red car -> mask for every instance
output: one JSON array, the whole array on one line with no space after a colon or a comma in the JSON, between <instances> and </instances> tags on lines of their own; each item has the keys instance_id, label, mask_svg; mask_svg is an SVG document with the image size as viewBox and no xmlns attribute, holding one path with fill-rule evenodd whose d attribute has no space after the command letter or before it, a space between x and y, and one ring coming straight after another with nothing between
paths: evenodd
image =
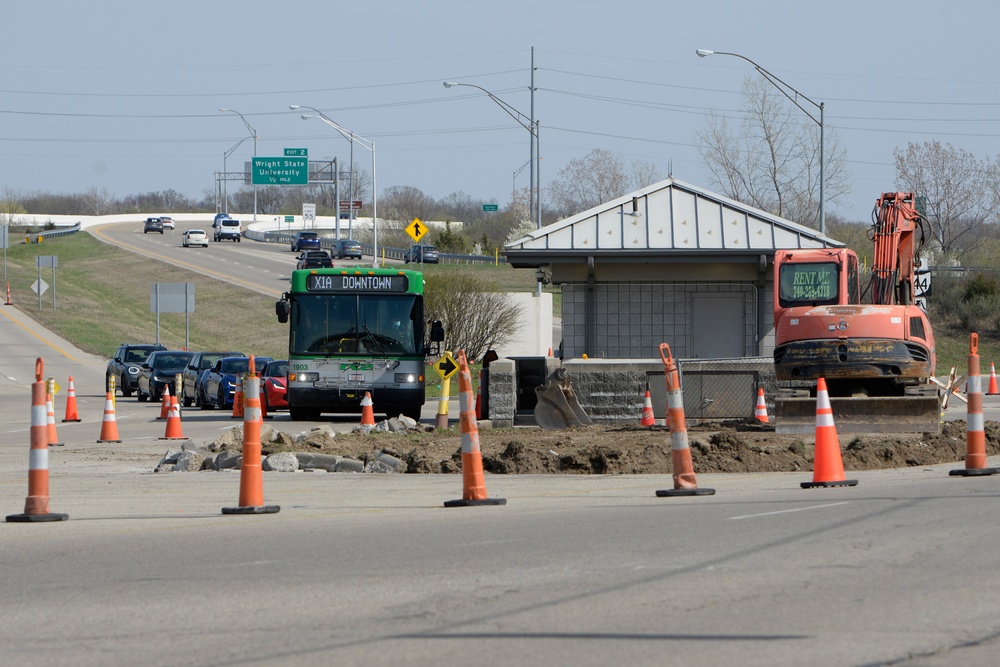
<instances>
[{"instance_id":1,"label":"red car","mask_svg":"<svg viewBox=\"0 0 1000 667\"><path fill-rule=\"evenodd\" d=\"M286 397L288 360L273 360L268 362L261 373L261 396L262 406L269 414L272 410L287 409L288 405Z\"/></svg>"}]
</instances>

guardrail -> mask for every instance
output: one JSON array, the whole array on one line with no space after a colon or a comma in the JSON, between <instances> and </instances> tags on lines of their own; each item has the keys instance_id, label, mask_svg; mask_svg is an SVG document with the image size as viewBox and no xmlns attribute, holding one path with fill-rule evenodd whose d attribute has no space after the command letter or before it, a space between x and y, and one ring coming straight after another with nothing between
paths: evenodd
<instances>
[{"instance_id":1,"label":"guardrail","mask_svg":"<svg viewBox=\"0 0 1000 667\"><path fill-rule=\"evenodd\" d=\"M248 230L243 233L245 237L256 241L272 243L279 243L291 245L295 237L294 232L272 231L254 231ZM492 264L497 263L497 259L492 256L453 254L439 253L440 263L453 264ZM380 257L395 260L402 261L408 248L402 248L380 245L378 249ZM320 247L332 251L335 247L336 239L320 237ZM371 244L362 244L362 254L372 255L375 247ZM506 264L506 258L500 257L498 261L502 264Z\"/></svg>"},{"instance_id":2,"label":"guardrail","mask_svg":"<svg viewBox=\"0 0 1000 667\"><path fill-rule=\"evenodd\" d=\"M45 238L50 238L69 235L81 231L82 225L78 222L73 225L66 227L59 227L49 230L45 230L38 232L25 234L25 238L24 243L29 244L43 242Z\"/></svg>"}]
</instances>

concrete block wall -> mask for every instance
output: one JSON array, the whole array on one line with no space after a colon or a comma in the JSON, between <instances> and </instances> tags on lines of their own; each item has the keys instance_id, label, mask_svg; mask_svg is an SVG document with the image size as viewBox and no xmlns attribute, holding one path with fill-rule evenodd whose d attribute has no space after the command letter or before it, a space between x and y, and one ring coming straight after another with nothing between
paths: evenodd
<instances>
[{"instance_id":1,"label":"concrete block wall","mask_svg":"<svg viewBox=\"0 0 1000 667\"><path fill-rule=\"evenodd\" d=\"M488 383L488 415L483 415L497 426L513 426L516 413L516 392L515 361L508 359L500 359L490 363L488 371L483 373Z\"/></svg>"}]
</instances>

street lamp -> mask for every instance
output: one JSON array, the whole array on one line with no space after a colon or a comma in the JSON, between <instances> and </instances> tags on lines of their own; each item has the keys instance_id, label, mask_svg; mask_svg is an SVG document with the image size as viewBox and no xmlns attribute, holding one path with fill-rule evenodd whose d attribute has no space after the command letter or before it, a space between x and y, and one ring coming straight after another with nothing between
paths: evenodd
<instances>
[{"instance_id":1,"label":"street lamp","mask_svg":"<svg viewBox=\"0 0 1000 667\"><path fill-rule=\"evenodd\" d=\"M254 138L254 158L257 158L257 132L240 112L231 109L221 108L220 107L219 112L228 112L237 114L245 124L250 133L249 138ZM256 222L257 206L257 185L253 183L254 201L253 221Z\"/></svg>"},{"instance_id":2,"label":"street lamp","mask_svg":"<svg viewBox=\"0 0 1000 667\"><path fill-rule=\"evenodd\" d=\"M446 81L442 84L447 88L458 86L472 87L481 91L497 104L520 125L529 132L532 138L532 145L529 155L531 167L529 176L534 192L534 203L536 219L536 227L541 229L541 199L540 176L540 160L536 160L536 156L540 153L539 128L539 122L535 119L529 117L518 110L483 87L474 84Z\"/></svg>"},{"instance_id":3,"label":"street lamp","mask_svg":"<svg viewBox=\"0 0 1000 667\"><path fill-rule=\"evenodd\" d=\"M349 197L350 201L349 212L349 227L348 238L353 240L353 222L355 218L353 204L355 193L355 185L353 156L354 141L345 136L348 140L350 145L350 155L349 162L350 180ZM290 110L296 110L302 108L309 109L322 116L322 112L312 107L304 105L289 105ZM339 227L340 203L338 199L336 210L338 218L337 225L337 232L339 235ZM338 186L337 191L339 192L340 173L336 173L335 177Z\"/></svg>"},{"instance_id":4,"label":"street lamp","mask_svg":"<svg viewBox=\"0 0 1000 667\"><path fill-rule=\"evenodd\" d=\"M824 114L825 102L818 103L798 91L749 58L736 53L721 52L703 49L697 49L696 54L700 57L706 57L712 55L725 55L739 58L749 63L769 82L814 122L818 124L820 131L820 165L819 210L819 230L821 234L825 234L824 179ZM799 97L816 107L820 113L818 118L799 103Z\"/></svg>"},{"instance_id":5,"label":"street lamp","mask_svg":"<svg viewBox=\"0 0 1000 667\"><path fill-rule=\"evenodd\" d=\"M372 166L373 208L372 213L373 219L372 223L373 231L373 268L379 268L377 230L377 195L376 172L376 150L374 141L363 138L351 131L344 128L316 108L302 105L289 105L290 110L296 110L300 108L305 108L314 111L316 115L308 114L301 115L302 120L306 120L315 117L332 127L352 144L352 184L353 182L353 144L357 143L364 148L370 151L372 155Z\"/></svg>"},{"instance_id":6,"label":"street lamp","mask_svg":"<svg viewBox=\"0 0 1000 667\"><path fill-rule=\"evenodd\" d=\"M223 210L222 212L228 215L228 185L227 158L245 141L251 137L244 137L231 148L228 151L224 152L223 186Z\"/></svg>"}]
</instances>

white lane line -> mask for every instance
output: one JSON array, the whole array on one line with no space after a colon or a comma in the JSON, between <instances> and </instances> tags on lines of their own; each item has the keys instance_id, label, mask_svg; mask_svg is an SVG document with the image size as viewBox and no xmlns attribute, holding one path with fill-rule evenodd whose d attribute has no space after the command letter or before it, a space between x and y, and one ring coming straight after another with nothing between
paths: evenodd
<instances>
[{"instance_id":1,"label":"white lane line","mask_svg":"<svg viewBox=\"0 0 1000 667\"><path fill-rule=\"evenodd\" d=\"M791 509L755 514L729 517L730 520L737 520L767 516L796 512L833 507L843 505L849 504L849 501L832 503L814 506Z\"/></svg>"}]
</instances>

